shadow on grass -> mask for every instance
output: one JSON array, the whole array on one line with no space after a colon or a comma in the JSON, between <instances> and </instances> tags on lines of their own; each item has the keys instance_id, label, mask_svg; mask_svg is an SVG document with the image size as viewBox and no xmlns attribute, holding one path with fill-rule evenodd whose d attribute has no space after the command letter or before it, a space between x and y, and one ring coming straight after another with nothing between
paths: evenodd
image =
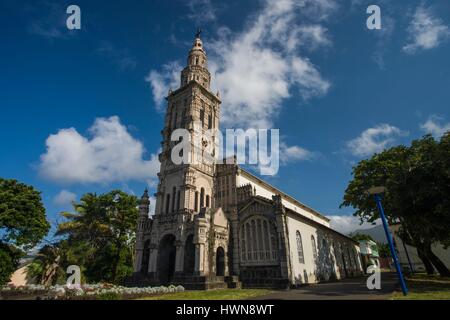
<instances>
[{"instance_id":1,"label":"shadow on grass","mask_svg":"<svg viewBox=\"0 0 450 320\"><path fill-rule=\"evenodd\" d=\"M409 291L409 295L405 296L398 292L394 293L393 299L408 300L450 300L450 281L437 281L424 278L425 277L417 278L415 275L412 279L408 279L407 284Z\"/></svg>"}]
</instances>

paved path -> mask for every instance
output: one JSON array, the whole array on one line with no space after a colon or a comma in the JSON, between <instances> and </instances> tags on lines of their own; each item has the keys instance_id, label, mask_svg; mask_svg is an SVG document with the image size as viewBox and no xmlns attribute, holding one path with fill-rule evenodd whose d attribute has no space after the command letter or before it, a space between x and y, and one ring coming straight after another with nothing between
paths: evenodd
<instances>
[{"instance_id":1,"label":"paved path","mask_svg":"<svg viewBox=\"0 0 450 320\"><path fill-rule=\"evenodd\" d=\"M396 286L397 282L396 273L381 273L381 290L368 290L366 283L366 277L350 278L337 282L312 285L306 286L299 289L295 289L280 291L276 291L267 295L250 299L253 300L384 300L389 299Z\"/></svg>"}]
</instances>

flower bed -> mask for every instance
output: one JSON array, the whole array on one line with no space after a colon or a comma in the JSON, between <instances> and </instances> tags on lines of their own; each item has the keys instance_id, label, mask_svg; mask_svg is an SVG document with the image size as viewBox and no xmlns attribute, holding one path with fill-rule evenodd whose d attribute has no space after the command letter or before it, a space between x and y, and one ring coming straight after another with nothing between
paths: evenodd
<instances>
[{"instance_id":1,"label":"flower bed","mask_svg":"<svg viewBox=\"0 0 450 320\"><path fill-rule=\"evenodd\" d=\"M47 287L40 285L30 285L17 287L11 286L5 286L0 289L0 296L4 299L13 299L17 297L50 300L48 299L71 300L84 300L103 299L107 300L118 299L129 299L161 294L181 292L185 290L183 286L175 286L171 285L167 287L163 286L157 287L131 287L117 286L109 284L85 284L87 285L75 286L59 285Z\"/></svg>"}]
</instances>

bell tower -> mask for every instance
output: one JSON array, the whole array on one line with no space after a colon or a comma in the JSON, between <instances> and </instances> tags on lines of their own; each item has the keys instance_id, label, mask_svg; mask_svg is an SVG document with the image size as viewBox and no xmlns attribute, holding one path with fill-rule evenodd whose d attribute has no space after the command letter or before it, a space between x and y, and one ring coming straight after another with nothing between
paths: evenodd
<instances>
[{"instance_id":1,"label":"bell tower","mask_svg":"<svg viewBox=\"0 0 450 320\"><path fill-rule=\"evenodd\" d=\"M159 156L161 167L158 175L159 183L155 194L156 200L155 214L151 219L151 231L140 237L139 251L137 255L145 277L153 284L182 283L188 288L223 287L227 285L223 280L229 275L228 266L228 243L230 228L227 218L222 209L217 207L215 199L216 155L219 151L214 138L219 129L220 103L219 93L215 94L210 90L211 79L206 52L198 31L188 55L187 64L180 74L180 87L168 93L164 128L161 132L162 136L162 150ZM172 135L176 129L185 129L180 140L172 141ZM179 155L185 162L179 163L177 159L172 158L177 152L184 153ZM182 141L185 148L181 150L177 147Z\"/></svg>"},{"instance_id":2,"label":"bell tower","mask_svg":"<svg viewBox=\"0 0 450 320\"><path fill-rule=\"evenodd\" d=\"M162 132L162 151L159 157L161 164L158 189L156 195L156 215L168 215L178 213L198 213L202 207L210 208L214 207L214 184L215 164L199 161L177 165L172 162L171 157L172 149L178 142L171 141L171 135L175 129L187 129L191 136L191 154L203 155L205 151L207 142L203 141L199 144L194 144L194 135L210 130L219 130L220 100L218 94L213 94L210 90L211 75L208 69L207 55L198 31L188 57L186 67L181 71L180 87L174 91L170 90L167 98L167 109L165 119L165 126ZM216 153L215 146L212 153Z\"/></svg>"}]
</instances>

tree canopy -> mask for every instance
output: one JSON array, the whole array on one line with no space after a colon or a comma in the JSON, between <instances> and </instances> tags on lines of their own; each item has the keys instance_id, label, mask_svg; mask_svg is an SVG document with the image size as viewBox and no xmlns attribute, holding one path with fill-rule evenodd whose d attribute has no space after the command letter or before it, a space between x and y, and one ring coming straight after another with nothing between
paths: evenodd
<instances>
[{"instance_id":1,"label":"tree canopy","mask_svg":"<svg viewBox=\"0 0 450 320\"><path fill-rule=\"evenodd\" d=\"M42 202L40 193L31 186L19 182L15 180L9 180L0 178L0 285L8 282L11 275L18 266L20 257L24 254L22 250L27 250L33 247L40 242L43 237L48 233L50 226L46 218L45 209Z\"/></svg>"},{"instance_id":2,"label":"tree canopy","mask_svg":"<svg viewBox=\"0 0 450 320\"><path fill-rule=\"evenodd\" d=\"M353 240L357 241L361 241L368 240L374 241L374 240L370 235L366 234L358 233L354 233L356 234L350 234L350 236Z\"/></svg>"},{"instance_id":3,"label":"tree canopy","mask_svg":"<svg viewBox=\"0 0 450 320\"><path fill-rule=\"evenodd\" d=\"M362 221L372 222L380 217L374 199L366 193L369 188L375 186L385 186L387 190L383 196L383 204L389 223L401 223L401 234L403 239L416 247L425 260L430 260L442 275L450 274L449 270L445 266L431 250L431 244L438 241L446 245L450 240L450 131L437 141L430 135L425 136L421 139L413 141L410 147L402 146L393 147L373 156L369 159L360 161L353 169L353 178L346 189L342 206L350 206L356 209L354 215L360 217Z\"/></svg>"},{"instance_id":4,"label":"tree canopy","mask_svg":"<svg viewBox=\"0 0 450 320\"><path fill-rule=\"evenodd\" d=\"M67 220L58 226L57 235L63 237L65 241L58 244L64 248L61 264L75 264L81 267L87 281L94 282L103 281L118 282L133 272L133 252L136 226L138 213L136 197L117 190L101 195L90 193L84 195L78 203L74 203L74 212L64 212L60 214Z\"/></svg>"},{"instance_id":5,"label":"tree canopy","mask_svg":"<svg viewBox=\"0 0 450 320\"><path fill-rule=\"evenodd\" d=\"M36 190L31 186L19 182L15 180L7 180L0 177L0 241L28 249L36 245L49 231L50 225L46 218L45 209L42 203L40 192Z\"/></svg>"}]
</instances>

